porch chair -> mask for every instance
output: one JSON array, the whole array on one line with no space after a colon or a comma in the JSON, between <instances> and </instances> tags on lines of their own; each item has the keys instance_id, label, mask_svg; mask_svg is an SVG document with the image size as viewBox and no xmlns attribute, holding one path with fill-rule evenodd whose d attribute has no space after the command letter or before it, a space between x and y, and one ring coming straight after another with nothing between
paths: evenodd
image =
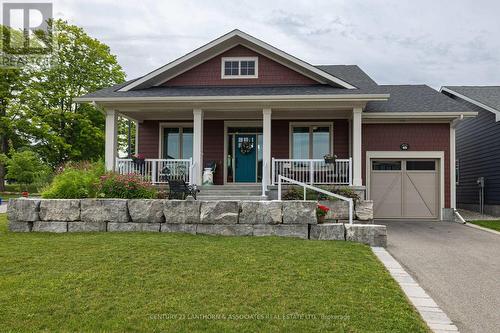
<instances>
[{"instance_id":1,"label":"porch chair","mask_svg":"<svg viewBox=\"0 0 500 333\"><path fill-rule=\"evenodd\" d=\"M169 187L169 199L176 199L185 200L188 195L191 195L196 201L197 197L197 193L200 192L196 185L190 185L185 182L183 175L181 175L180 179L173 179L170 168L166 166L160 171L160 178L168 183Z\"/></svg>"}]
</instances>

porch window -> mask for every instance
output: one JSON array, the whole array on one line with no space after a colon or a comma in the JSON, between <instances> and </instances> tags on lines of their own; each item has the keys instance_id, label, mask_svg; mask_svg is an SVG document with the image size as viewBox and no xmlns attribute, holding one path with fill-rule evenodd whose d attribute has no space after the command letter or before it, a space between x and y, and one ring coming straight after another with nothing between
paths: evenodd
<instances>
[{"instance_id":1,"label":"porch window","mask_svg":"<svg viewBox=\"0 0 500 333\"><path fill-rule=\"evenodd\" d=\"M292 159L322 159L324 155L331 153L332 141L332 125L323 124L321 125L292 125L292 136L291 140L292 150Z\"/></svg>"},{"instance_id":2,"label":"porch window","mask_svg":"<svg viewBox=\"0 0 500 333\"><path fill-rule=\"evenodd\" d=\"M258 78L258 57L238 57L230 58L222 57L222 71L221 75L222 79L253 78Z\"/></svg>"},{"instance_id":3,"label":"porch window","mask_svg":"<svg viewBox=\"0 0 500 333\"><path fill-rule=\"evenodd\" d=\"M193 154L193 127L165 127L163 130L163 158L168 159L187 159L192 158Z\"/></svg>"}]
</instances>

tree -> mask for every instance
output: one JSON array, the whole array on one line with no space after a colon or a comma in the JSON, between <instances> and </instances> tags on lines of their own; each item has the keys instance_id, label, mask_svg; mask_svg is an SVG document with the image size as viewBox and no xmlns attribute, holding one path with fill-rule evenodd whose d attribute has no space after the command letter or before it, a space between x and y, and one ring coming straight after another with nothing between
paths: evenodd
<instances>
[{"instance_id":1,"label":"tree","mask_svg":"<svg viewBox=\"0 0 500 333\"><path fill-rule=\"evenodd\" d=\"M23 185L29 185L35 183L41 183L46 180L50 172L50 168L42 162L38 155L29 150L27 150L20 152L12 152L10 158L6 162L8 173L7 171L6 177L15 181Z\"/></svg>"},{"instance_id":2,"label":"tree","mask_svg":"<svg viewBox=\"0 0 500 333\"><path fill-rule=\"evenodd\" d=\"M37 152L53 167L60 165L69 160L77 161L82 160L95 160L103 156L104 148L104 116L101 110L89 104L75 104L74 98L124 81L125 75L121 67L117 62L116 56L112 55L108 46L89 36L80 28L61 20L53 21L54 34L54 43L49 62L37 63L22 68L28 81L19 98L23 116L18 123Z\"/></svg>"}]
</instances>

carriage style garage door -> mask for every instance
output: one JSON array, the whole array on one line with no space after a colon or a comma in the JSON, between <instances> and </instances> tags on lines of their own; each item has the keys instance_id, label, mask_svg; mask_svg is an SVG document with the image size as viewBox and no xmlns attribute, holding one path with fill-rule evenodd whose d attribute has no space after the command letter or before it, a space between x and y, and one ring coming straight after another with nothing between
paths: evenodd
<instances>
[{"instance_id":1,"label":"carriage style garage door","mask_svg":"<svg viewBox=\"0 0 500 333\"><path fill-rule=\"evenodd\" d=\"M432 159L371 159L370 190L370 196L374 203L374 218L414 218L437 219L439 216L439 161Z\"/></svg>"}]
</instances>

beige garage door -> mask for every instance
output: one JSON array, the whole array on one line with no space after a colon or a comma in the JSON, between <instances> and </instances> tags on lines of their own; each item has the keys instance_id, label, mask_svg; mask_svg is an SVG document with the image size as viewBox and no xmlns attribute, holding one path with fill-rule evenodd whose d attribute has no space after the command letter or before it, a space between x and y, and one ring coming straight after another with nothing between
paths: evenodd
<instances>
[{"instance_id":1,"label":"beige garage door","mask_svg":"<svg viewBox=\"0 0 500 333\"><path fill-rule=\"evenodd\" d=\"M371 159L370 188L370 196L374 203L374 218L417 218L436 219L439 215L439 164L437 160L427 159L409 159L401 160Z\"/></svg>"}]
</instances>

